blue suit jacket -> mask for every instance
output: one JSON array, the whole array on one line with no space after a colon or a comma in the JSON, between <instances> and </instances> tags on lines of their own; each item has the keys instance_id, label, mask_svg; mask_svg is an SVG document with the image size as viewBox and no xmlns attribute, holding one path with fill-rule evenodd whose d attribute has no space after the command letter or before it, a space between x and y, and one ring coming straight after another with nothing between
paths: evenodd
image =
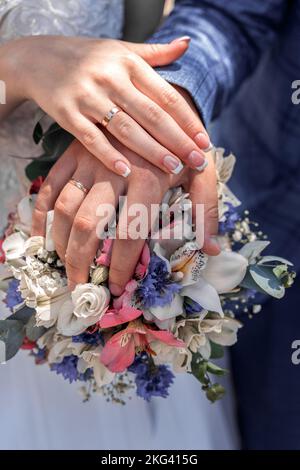
<instances>
[{"instance_id":1,"label":"blue suit jacket","mask_svg":"<svg viewBox=\"0 0 300 470\"><path fill-rule=\"evenodd\" d=\"M223 145L237 155L238 161L231 185L235 191L272 241L271 250L275 254L291 258L300 272L300 104L296 104L300 96L296 93L294 105L292 101L292 83L300 78L300 0L179 0L171 16L151 40L167 42L176 37L188 34L193 38L188 52L175 64L159 71L164 78L187 89L192 96L207 126L213 121L212 131L217 143ZM299 280L282 301L269 299L265 304L262 313L252 320L246 320L247 325L239 335L239 341L232 351L234 376L237 392L237 402L244 447L252 449L300 449L300 369L291 362L291 343L300 337L300 291Z\"/></svg>"}]
</instances>

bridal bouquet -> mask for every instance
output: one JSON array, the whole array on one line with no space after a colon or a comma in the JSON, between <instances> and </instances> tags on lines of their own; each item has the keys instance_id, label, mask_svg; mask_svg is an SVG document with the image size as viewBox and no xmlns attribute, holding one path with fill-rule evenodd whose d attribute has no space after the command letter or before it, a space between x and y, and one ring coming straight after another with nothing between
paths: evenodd
<instances>
[{"instance_id":1,"label":"bridal bouquet","mask_svg":"<svg viewBox=\"0 0 300 470\"><path fill-rule=\"evenodd\" d=\"M218 179L220 226L218 239L222 250L220 255L213 257L205 255L198 244L192 229L191 202L181 188L170 190L165 196L160 213L160 227L158 233L152 234L146 242L133 277L120 297L114 298L109 291L108 284L112 240L108 238L102 242L90 271L89 282L69 291L64 266L56 254L51 235L53 212L48 213L46 237L30 237L31 217L36 195L47 171L47 160L44 156L31 164L27 173L33 180L28 195L19 202L16 212L10 215L4 236L0 243L1 281L0 360L9 360L21 349L28 349L37 364L47 363L51 370L61 375L70 382L81 381L85 399L89 398L92 391L102 393L107 399L121 403L133 388L137 395L147 400L154 396L167 397L171 385L175 379L174 373L189 373L199 380L208 399L213 402L224 395L224 387L213 380L213 376L222 376L226 371L217 363L223 354L224 347L233 345L237 340L237 334L242 325L235 315L241 311L251 316L262 309L256 298L257 292L280 299L293 281L294 273L290 271L291 262L276 256L263 256L262 252L270 244L250 219L247 211L241 214L236 210L240 203L227 186L235 161L233 154L225 158L223 149L213 149ZM186 218L182 238L165 237L164 232L174 233L183 208L187 208L190 217Z\"/></svg>"}]
</instances>

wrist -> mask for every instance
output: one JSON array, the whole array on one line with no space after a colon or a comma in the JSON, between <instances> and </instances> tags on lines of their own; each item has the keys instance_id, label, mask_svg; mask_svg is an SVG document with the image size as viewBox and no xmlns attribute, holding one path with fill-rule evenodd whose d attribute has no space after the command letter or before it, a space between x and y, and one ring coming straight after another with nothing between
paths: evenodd
<instances>
[{"instance_id":1,"label":"wrist","mask_svg":"<svg viewBox=\"0 0 300 470\"><path fill-rule=\"evenodd\" d=\"M27 92L26 83L26 73L28 68L26 65L26 59L28 47L28 38L23 38L15 40L6 43L0 47L0 79L5 82L7 94L7 98L12 105L18 105L30 98Z\"/></svg>"}]
</instances>

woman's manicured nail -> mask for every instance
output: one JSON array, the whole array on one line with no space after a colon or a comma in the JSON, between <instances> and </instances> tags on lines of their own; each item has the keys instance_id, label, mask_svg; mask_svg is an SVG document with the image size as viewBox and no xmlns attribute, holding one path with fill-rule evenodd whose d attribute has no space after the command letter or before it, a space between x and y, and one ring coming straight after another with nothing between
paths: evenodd
<instances>
[{"instance_id":1,"label":"woman's manicured nail","mask_svg":"<svg viewBox=\"0 0 300 470\"><path fill-rule=\"evenodd\" d=\"M110 283L109 286L109 288L111 292L114 296L119 296L123 293L123 289L118 285L113 283Z\"/></svg>"},{"instance_id":2,"label":"woman's manicured nail","mask_svg":"<svg viewBox=\"0 0 300 470\"><path fill-rule=\"evenodd\" d=\"M207 149L209 148L211 144L210 141L209 136L203 132L201 132L197 134L194 139L195 142L201 150L202 149L208 151Z\"/></svg>"},{"instance_id":3,"label":"woman's manicured nail","mask_svg":"<svg viewBox=\"0 0 300 470\"><path fill-rule=\"evenodd\" d=\"M186 35L187 36L184 36L177 38L170 42L172 43L183 42L181 41L189 43L191 41L191 37Z\"/></svg>"},{"instance_id":4,"label":"woman's manicured nail","mask_svg":"<svg viewBox=\"0 0 300 470\"><path fill-rule=\"evenodd\" d=\"M118 174L126 178L130 175L131 171L127 164L122 161L117 161L115 164L115 168Z\"/></svg>"},{"instance_id":5,"label":"woman's manicured nail","mask_svg":"<svg viewBox=\"0 0 300 470\"><path fill-rule=\"evenodd\" d=\"M166 168L174 174L176 175L180 173L182 171L183 167L183 165L180 160L170 155L168 155L164 157L164 164Z\"/></svg>"},{"instance_id":6,"label":"woman's manicured nail","mask_svg":"<svg viewBox=\"0 0 300 470\"><path fill-rule=\"evenodd\" d=\"M204 169L208 166L208 162L209 161L205 160L202 165L201 165L197 167L196 166L196 170L200 172L204 171Z\"/></svg>"},{"instance_id":7,"label":"woman's manicured nail","mask_svg":"<svg viewBox=\"0 0 300 470\"><path fill-rule=\"evenodd\" d=\"M188 160L189 164L196 168L200 167L204 164L205 160L205 157L200 153L196 151L192 151L188 157Z\"/></svg>"},{"instance_id":8,"label":"woman's manicured nail","mask_svg":"<svg viewBox=\"0 0 300 470\"><path fill-rule=\"evenodd\" d=\"M204 152L208 152L212 150L214 146L211 142L210 142L209 146L207 148L203 149Z\"/></svg>"}]
</instances>

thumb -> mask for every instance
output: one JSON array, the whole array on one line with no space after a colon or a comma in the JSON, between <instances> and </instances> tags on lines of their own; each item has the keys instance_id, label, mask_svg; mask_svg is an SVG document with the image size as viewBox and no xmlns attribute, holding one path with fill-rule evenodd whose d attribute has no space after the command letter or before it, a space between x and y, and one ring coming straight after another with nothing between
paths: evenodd
<instances>
[{"instance_id":1,"label":"thumb","mask_svg":"<svg viewBox=\"0 0 300 470\"><path fill-rule=\"evenodd\" d=\"M137 44L133 43L125 42L126 47L131 51L138 55L153 67L167 65L173 62L179 58L185 53L189 46L190 41L190 37L184 35L183 37L176 39L170 43L166 44L157 44L153 43L149 44Z\"/></svg>"}]
</instances>

